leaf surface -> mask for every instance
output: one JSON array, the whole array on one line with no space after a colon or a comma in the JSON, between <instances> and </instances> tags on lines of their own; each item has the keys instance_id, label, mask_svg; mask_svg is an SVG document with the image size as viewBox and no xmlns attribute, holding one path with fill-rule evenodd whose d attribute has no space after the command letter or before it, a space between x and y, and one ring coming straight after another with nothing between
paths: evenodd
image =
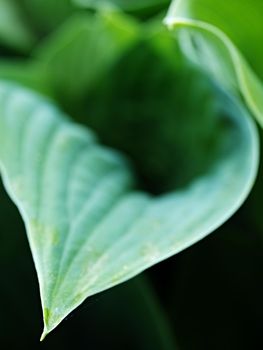
<instances>
[{"instance_id":1,"label":"leaf surface","mask_svg":"<svg viewBox=\"0 0 263 350\"><path fill-rule=\"evenodd\" d=\"M174 0L166 17L165 22L170 28L177 31L181 46L186 54L197 64L207 71L221 84L231 91L237 93L241 92L247 104L261 125L263 125L263 89L261 80L263 77L262 59L263 61L263 51L261 43L263 39L263 23L262 19L263 7L263 2L259 0L234 0L230 2L223 2L219 0Z\"/></svg>"},{"instance_id":2,"label":"leaf surface","mask_svg":"<svg viewBox=\"0 0 263 350\"><path fill-rule=\"evenodd\" d=\"M94 347L101 349L107 347L117 350L122 350L129 338L129 345L131 349L173 350L177 349L173 333L160 301L151 283L146 276L141 275L128 282L86 301L81 308L71 315L71 322L66 322L55 337L50 337L44 346L49 349L53 349L58 346L67 348L76 346L76 338L83 348ZM11 349L26 348L36 349L36 339L39 335L41 324L37 310L39 310L37 285L31 258L29 253L22 219L15 207L8 197L0 180L0 211L1 215L0 226L0 272L3 280L9 283L2 283L0 291L1 306L0 321L1 326L0 335L2 344L8 344ZM17 296L17 290L23 297L23 303ZM20 326L16 328L16 337L14 337L14 323ZM102 328L104 336L100 337ZM90 332L87 338L87 328ZM37 349L43 348L39 344Z\"/></svg>"},{"instance_id":3,"label":"leaf surface","mask_svg":"<svg viewBox=\"0 0 263 350\"><path fill-rule=\"evenodd\" d=\"M129 165L118 153L98 145L95 137L88 129L73 123L49 101L34 93L10 83L1 81L0 88L0 163L4 184L9 194L18 207L24 220L38 275L45 325L43 337L58 325L64 317L84 301L87 297L116 285L136 275L147 268L191 245L218 227L234 213L244 200L249 192L257 172L258 152L257 135L254 124L243 108L230 98L224 95L220 97L221 102L217 112L221 121L218 135L220 141L214 155L216 160L210 170L183 188L157 197L136 190L134 177Z\"/></svg>"}]
</instances>

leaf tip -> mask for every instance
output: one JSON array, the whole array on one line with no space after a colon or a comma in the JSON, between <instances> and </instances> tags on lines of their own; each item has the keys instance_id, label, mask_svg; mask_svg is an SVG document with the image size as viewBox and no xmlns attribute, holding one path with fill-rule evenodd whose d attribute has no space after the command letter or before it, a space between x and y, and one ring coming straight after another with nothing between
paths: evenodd
<instances>
[{"instance_id":1,"label":"leaf tip","mask_svg":"<svg viewBox=\"0 0 263 350\"><path fill-rule=\"evenodd\" d=\"M48 326L48 324L50 316L50 310L48 308L44 308L43 311L44 324L44 328L42 334L40 338L40 342L42 342L50 332L50 330Z\"/></svg>"},{"instance_id":2,"label":"leaf tip","mask_svg":"<svg viewBox=\"0 0 263 350\"><path fill-rule=\"evenodd\" d=\"M49 332L45 329L44 329L42 334L40 338L40 342L42 342L46 337L48 333Z\"/></svg>"}]
</instances>

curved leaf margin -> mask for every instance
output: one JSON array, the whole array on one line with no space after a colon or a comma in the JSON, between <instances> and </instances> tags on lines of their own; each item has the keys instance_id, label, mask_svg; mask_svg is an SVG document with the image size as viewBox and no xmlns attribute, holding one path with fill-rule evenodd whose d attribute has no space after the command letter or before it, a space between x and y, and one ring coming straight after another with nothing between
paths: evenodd
<instances>
[{"instance_id":1,"label":"curved leaf margin","mask_svg":"<svg viewBox=\"0 0 263 350\"><path fill-rule=\"evenodd\" d=\"M180 43L182 48L189 58L193 60L205 70L212 74L216 80L223 84L229 90L236 93L240 91L244 98L248 106L261 126L263 127L263 88L262 84L250 67L239 50L227 35L223 31L212 24L193 18L187 11L188 0L175 0L172 3L164 22L170 30L178 30ZM208 54L203 50L201 41L196 34L201 33L203 40L208 44L210 52L214 55L208 60L203 58ZM226 68L232 77L230 82L228 76L221 77L221 74ZM187 30L180 34L180 29ZM193 42L193 38L197 39L197 42ZM216 62L216 69L213 68ZM198 44L201 44L197 49Z\"/></svg>"},{"instance_id":2,"label":"curved leaf margin","mask_svg":"<svg viewBox=\"0 0 263 350\"><path fill-rule=\"evenodd\" d=\"M71 123L52 103L36 94L11 83L0 82L0 167L4 184L10 196L16 204L24 220L38 275L44 318L44 330L42 339L60 323L65 317L88 297L130 279L152 265L177 253L198 241L214 230L230 217L245 200L254 182L258 166L259 151L257 133L254 123L243 108L231 99L224 106L228 112L232 110L231 120L236 126L224 141L231 142L231 150L223 147L220 161L209 173L198 179L186 188L157 198L133 190L133 181L128 166L117 153L97 145L93 135L85 128ZM76 165L75 158L80 149L84 158ZM100 180L100 187L93 183L94 178ZM96 190L92 194L87 193L87 187ZM91 150L95 160L89 164ZM239 135L233 144L232 137Z\"/></svg>"}]
</instances>

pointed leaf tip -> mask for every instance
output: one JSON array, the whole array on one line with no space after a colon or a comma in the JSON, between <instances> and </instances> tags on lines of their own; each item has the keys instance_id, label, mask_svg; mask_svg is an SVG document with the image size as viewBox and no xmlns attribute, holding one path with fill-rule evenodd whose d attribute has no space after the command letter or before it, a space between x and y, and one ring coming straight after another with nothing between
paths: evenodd
<instances>
[{"instance_id":1,"label":"pointed leaf tip","mask_svg":"<svg viewBox=\"0 0 263 350\"><path fill-rule=\"evenodd\" d=\"M40 342L44 341L44 340L48 334L48 332L44 330L40 338Z\"/></svg>"},{"instance_id":2,"label":"pointed leaf tip","mask_svg":"<svg viewBox=\"0 0 263 350\"><path fill-rule=\"evenodd\" d=\"M214 155L215 161L214 166L187 186L158 197L152 197L147 194L133 189L133 177L126 162L118 153L98 145L87 128L78 126L70 121L49 101L32 92L12 84L0 81L0 167L6 189L18 207L26 224L27 232L37 271L44 314L45 327L41 337L41 341L73 310L88 297L123 282L162 260L177 253L207 235L228 219L243 202L248 194L256 176L258 163L258 145L257 132L253 121L239 103L227 95L216 96L221 104L219 118L224 108L224 119L218 131L218 147Z\"/></svg>"}]
</instances>

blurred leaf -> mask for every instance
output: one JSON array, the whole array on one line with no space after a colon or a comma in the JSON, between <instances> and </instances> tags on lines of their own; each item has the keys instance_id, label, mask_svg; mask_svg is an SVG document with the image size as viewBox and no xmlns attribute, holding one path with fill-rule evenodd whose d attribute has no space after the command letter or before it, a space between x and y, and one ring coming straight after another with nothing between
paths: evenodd
<instances>
[{"instance_id":1,"label":"blurred leaf","mask_svg":"<svg viewBox=\"0 0 263 350\"><path fill-rule=\"evenodd\" d=\"M32 45L34 41L34 36L30 31L20 12L18 7L13 0L0 0L0 43L11 47L16 49L20 51L25 51L29 49Z\"/></svg>"},{"instance_id":2,"label":"blurred leaf","mask_svg":"<svg viewBox=\"0 0 263 350\"><path fill-rule=\"evenodd\" d=\"M74 11L74 7L71 2L71 0L15 0L23 11L27 17L27 21L41 34L48 32L56 28L63 23L65 19L71 15Z\"/></svg>"},{"instance_id":3,"label":"blurred leaf","mask_svg":"<svg viewBox=\"0 0 263 350\"><path fill-rule=\"evenodd\" d=\"M217 146L211 148L215 161L208 171L184 188L156 198L133 189L133 177L127 164L119 154L98 145L89 130L71 123L60 111L49 102L34 93L9 83L1 82L0 99L1 110L0 115L0 155L2 175L6 189L18 207L24 220L38 275L45 323L44 336L56 327L64 317L84 301L87 297L116 285L134 276L150 266L178 252L202 238L224 222L241 204L250 190L257 171L258 152L257 135L252 121L241 106L224 94L215 92L215 107L210 111L218 120Z\"/></svg>"},{"instance_id":4,"label":"blurred leaf","mask_svg":"<svg viewBox=\"0 0 263 350\"><path fill-rule=\"evenodd\" d=\"M263 90L261 82L252 70L243 56L244 54L258 75L263 79L263 68L262 64L263 56L263 49L261 43L263 39L263 23L262 19L263 7L263 2L260 0L233 0L230 2L223 2L219 0L174 0L169 11L165 21L170 28L178 30L178 36L182 47L186 54L196 63L211 74L219 83L236 93L240 91L249 107L262 126L263 124Z\"/></svg>"},{"instance_id":5,"label":"blurred leaf","mask_svg":"<svg viewBox=\"0 0 263 350\"><path fill-rule=\"evenodd\" d=\"M95 8L99 8L104 9L102 8L110 7L110 5L113 5L114 7L122 9L126 11L134 11L152 8L155 7L159 7L163 5L168 5L170 1L171 0L72 0L72 2L78 5L85 7Z\"/></svg>"},{"instance_id":6,"label":"blurred leaf","mask_svg":"<svg viewBox=\"0 0 263 350\"><path fill-rule=\"evenodd\" d=\"M98 134L103 144L122 151L129 157L136 169L136 173L141 186L154 194L158 194L184 186L197 176L208 170L214 160L213 148L217 146L219 121L214 112L216 108L214 95L215 88L208 79L188 65L182 58L172 39L165 31L158 31L142 39L121 57L83 99L83 101L71 101L71 107L70 111L79 122L84 123ZM185 98L190 102L185 104Z\"/></svg>"},{"instance_id":7,"label":"blurred leaf","mask_svg":"<svg viewBox=\"0 0 263 350\"><path fill-rule=\"evenodd\" d=\"M1 59L0 62L0 79L9 80L19 83L25 86L33 89L36 91L43 93L47 95L51 95L51 90L50 92L48 76L46 69L46 66L36 62L32 60L21 60L23 59L10 60L12 59L6 60Z\"/></svg>"},{"instance_id":8,"label":"blurred leaf","mask_svg":"<svg viewBox=\"0 0 263 350\"><path fill-rule=\"evenodd\" d=\"M130 47L138 37L139 31L139 26L128 17L114 12L107 12L93 16L88 14L76 15L66 22L57 32L52 35L45 41L41 45L36 51L35 55L43 62L49 75L50 83L55 95L61 97L70 104L74 100L78 100L87 94L90 89L102 76L128 47Z\"/></svg>"}]
</instances>

